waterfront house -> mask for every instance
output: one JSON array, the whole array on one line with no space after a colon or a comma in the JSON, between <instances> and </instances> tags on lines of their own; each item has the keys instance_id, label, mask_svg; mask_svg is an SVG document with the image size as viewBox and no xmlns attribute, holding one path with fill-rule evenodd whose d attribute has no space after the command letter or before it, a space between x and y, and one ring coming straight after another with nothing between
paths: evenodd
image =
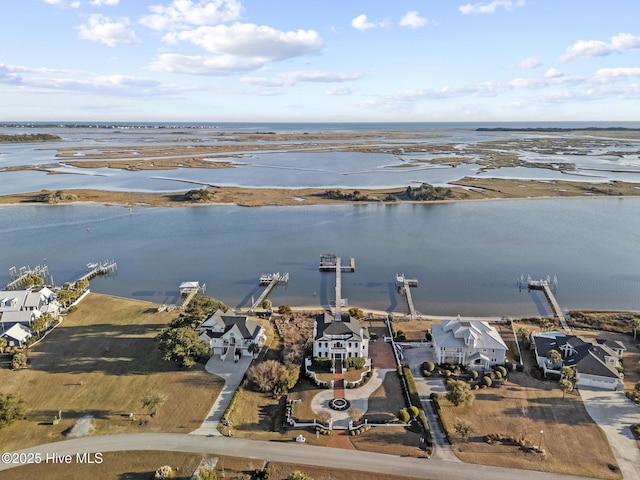
<instances>
[{"instance_id":1,"label":"waterfront house","mask_svg":"<svg viewBox=\"0 0 640 480\"><path fill-rule=\"evenodd\" d=\"M444 320L437 324L432 325L432 340L438 364L448 363L465 365L470 368L479 369L488 369L494 365L504 364L506 359L507 346L495 328L485 321L463 321L459 316L453 320Z\"/></svg>"},{"instance_id":2,"label":"waterfront house","mask_svg":"<svg viewBox=\"0 0 640 480\"><path fill-rule=\"evenodd\" d=\"M597 340L598 344L593 344L578 336L555 332L545 332L532 335L531 339L535 354L537 364L542 369L545 376L549 373L560 375L563 366L571 367L574 371L579 387L586 386L610 390L623 389L622 375L618 370L623 353L626 349L621 342L612 342L601 339ZM557 350L562 356L560 363L554 364L546 357L551 350Z\"/></svg>"},{"instance_id":3,"label":"waterfront house","mask_svg":"<svg viewBox=\"0 0 640 480\"><path fill-rule=\"evenodd\" d=\"M369 354L369 342L370 338L368 328L364 326L355 318L347 316L342 316L340 320L336 320L333 316L325 312L317 316L314 324L313 339L313 357L329 358L335 362L335 365L341 365L343 361L350 357L363 357L368 360Z\"/></svg>"},{"instance_id":4,"label":"waterfront house","mask_svg":"<svg viewBox=\"0 0 640 480\"><path fill-rule=\"evenodd\" d=\"M261 324L244 316L227 315L223 311L219 309L200 325L200 339L204 341L209 347L211 355L217 355L223 358L230 352L234 356L240 356L247 353L249 345L254 344L262 346L266 340L266 336L264 328Z\"/></svg>"},{"instance_id":5,"label":"waterfront house","mask_svg":"<svg viewBox=\"0 0 640 480\"><path fill-rule=\"evenodd\" d=\"M55 299L55 294L49 289L45 287L13 291L0 291L0 336L4 336L5 332L15 325L19 324L23 325L29 329L33 321L38 318L44 313L50 313L55 320L59 313L59 306Z\"/></svg>"},{"instance_id":6,"label":"waterfront house","mask_svg":"<svg viewBox=\"0 0 640 480\"><path fill-rule=\"evenodd\" d=\"M32 336L31 329L22 324L17 323L0 334L0 337L6 338L8 347L23 347Z\"/></svg>"}]
</instances>

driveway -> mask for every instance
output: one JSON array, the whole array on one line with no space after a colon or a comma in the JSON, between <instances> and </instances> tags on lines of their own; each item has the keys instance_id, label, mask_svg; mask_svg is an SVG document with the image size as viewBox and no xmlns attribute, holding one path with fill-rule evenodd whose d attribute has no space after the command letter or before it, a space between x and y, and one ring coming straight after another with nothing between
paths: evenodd
<instances>
[{"instance_id":1,"label":"driveway","mask_svg":"<svg viewBox=\"0 0 640 480\"><path fill-rule=\"evenodd\" d=\"M630 423L640 423L640 407L626 398L623 392L617 391L604 391L584 387L579 390L587 411L592 418L604 431L623 475L625 479L640 479L640 451L630 429Z\"/></svg>"},{"instance_id":2,"label":"driveway","mask_svg":"<svg viewBox=\"0 0 640 480\"><path fill-rule=\"evenodd\" d=\"M211 357L204 368L209 372L215 374L223 378L225 382L222 391L215 401L201 427L190 433L195 435L216 436L222 435L217 428L224 412L236 390L240 384L244 375L252 360L251 355L245 355L236 363L231 360L222 360L218 357Z\"/></svg>"}]
</instances>

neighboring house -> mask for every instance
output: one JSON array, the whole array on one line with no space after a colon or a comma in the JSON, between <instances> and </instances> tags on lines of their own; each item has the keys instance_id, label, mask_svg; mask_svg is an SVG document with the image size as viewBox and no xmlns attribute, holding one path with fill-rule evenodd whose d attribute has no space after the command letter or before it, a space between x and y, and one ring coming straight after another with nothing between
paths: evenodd
<instances>
[{"instance_id":1,"label":"neighboring house","mask_svg":"<svg viewBox=\"0 0 640 480\"><path fill-rule=\"evenodd\" d=\"M200 339L206 342L210 349L212 355L225 356L230 348L234 355L241 355L247 353L248 346L254 343L260 346L262 346L266 340L266 336L264 328L261 324L244 316L239 316L227 315L221 310L217 310L213 315L203 322L200 326Z\"/></svg>"},{"instance_id":2,"label":"neighboring house","mask_svg":"<svg viewBox=\"0 0 640 480\"><path fill-rule=\"evenodd\" d=\"M460 364L477 369L489 369L492 365L504 364L508 348L495 328L485 321L462 321L459 316L454 320L444 320L439 324L432 324L432 340L436 355L437 364L447 363Z\"/></svg>"},{"instance_id":3,"label":"neighboring house","mask_svg":"<svg viewBox=\"0 0 640 480\"><path fill-rule=\"evenodd\" d=\"M341 365L343 361L350 357L363 357L368 360L369 354L369 344L370 338L368 328L360 324L359 320L346 316L342 316L341 320L337 320L331 315L326 312L317 316L314 324L313 341L313 357L318 357L329 358L335 361L335 365Z\"/></svg>"},{"instance_id":4,"label":"neighboring house","mask_svg":"<svg viewBox=\"0 0 640 480\"><path fill-rule=\"evenodd\" d=\"M20 334L16 338L8 336L8 331L17 325L21 325L30 332L30 328L33 321L38 318L44 313L50 313L54 319L58 317L60 309L58 304L55 300L55 293L46 287L40 287L25 290L11 291L0 291L0 336L7 338L9 342L14 341L22 342ZM13 334L19 331L13 330Z\"/></svg>"},{"instance_id":5,"label":"neighboring house","mask_svg":"<svg viewBox=\"0 0 640 480\"><path fill-rule=\"evenodd\" d=\"M19 323L14 325L4 332L1 336L7 339L7 347L23 347L32 336L31 329Z\"/></svg>"},{"instance_id":6,"label":"neighboring house","mask_svg":"<svg viewBox=\"0 0 640 480\"><path fill-rule=\"evenodd\" d=\"M623 388L623 376L618 370L622 356L626 349L621 342L613 342L601 339L597 340L598 344L593 344L580 337L557 332L545 332L531 336L538 366L542 368L545 376L549 372L560 375L562 366L572 367L578 381L578 387L587 386L611 390ZM547 357L551 349L560 352L562 359L559 363L553 365Z\"/></svg>"}]
</instances>

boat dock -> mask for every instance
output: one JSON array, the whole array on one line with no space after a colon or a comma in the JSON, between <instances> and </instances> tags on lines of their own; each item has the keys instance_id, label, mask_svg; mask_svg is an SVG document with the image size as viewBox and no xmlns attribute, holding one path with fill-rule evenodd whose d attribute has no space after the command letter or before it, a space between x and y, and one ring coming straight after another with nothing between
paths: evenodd
<instances>
[{"instance_id":1,"label":"boat dock","mask_svg":"<svg viewBox=\"0 0 640 480\"><path fill-rule=\"evenodd\" d=\"M405 296L409 310L409 314L412 320L418 316L414 306L410 288L418 286L418 279L408 279L404 274L396 274L396 285L399 289L401 293Z\"/></svg>"},{"instance_id":2,"label":"boat dock","mask_svg":"<svg viewBox=\"0 0 640 480\"><path fill-rule=\"evenodd\" d=\"M9 270L11 281L5 286L5 290L18 290L27 286L28 280L31 277L39 277L46 281L46 277L49 275L48 266L46 265L38 265L32 269L31 267L27 266L20 267L19 271L14 265Z\"/></svg>"},{"instance_id":3,"label":"boat dock","mask_svg":"<svg viewBox=\"0 0 640 480\"><path fill-rule=\"evenodd\" d=\"M86 265L88 272L84 275L79 278L74 282L74 286L80 281L85 280L89 281L99 275L105 275L114 274L117 270L117 263L113 260L107 260L103 262L89 263Z\"/></svg>"},{"instance_id":4,"label":"boat dock","mask_svg":"<svg viewBox=\"0 0 640 480\"><path fill-rule=\"evenodd\" d=\"M201 285L196 281L189 281L185 282L182 282L179 287L180 295L182 300L180 306L176 307L182 309L186 308L193 299L200 291L203 293L206 291L206 284Z\"/></svg>"},{"instance_id":5,"label":"boat dock","mask_svg":"<svg viewBox=\"0 0 640 480\"><path fill-rule=\"evenodd\" d=\"M289 274L290 273L286 272L282 275L278 272L270 274L262 274L259 278L259 286L267 286L255 302L252 303L250 310L253 312L268 296L277 285L282 284L287 284L289 280Z\"/></svg>"},{"instance_id":6,"label":"boat dock","mask_svg":"<svg viewBox=\"0 0 640 480\"><path fill-rule=\"evenodd\" d=\"M533 280L529 275L527 282L527 287L532 290L542 290L553 311L554 315L560 322L563 328L567 333L571 333L571 330L566 321L566 319L554 295L554 290L557 289L557 280L554 275L553 284L549 277L545 280Z\"/></svg>"},{"instance_id":7,"label":"boat dock","mask_svg":"<svg viewBox=\"0 0 640 480\"><path fill-rule=\"evenodd\" d=\"M321 254L320 257L319 271L335 271L338 264L341 271L344 272L355 272L355 259L352 257L350 257L350 262L346 265L342 265L341 258L333 254Z\"/></svg>"}]
</instances>

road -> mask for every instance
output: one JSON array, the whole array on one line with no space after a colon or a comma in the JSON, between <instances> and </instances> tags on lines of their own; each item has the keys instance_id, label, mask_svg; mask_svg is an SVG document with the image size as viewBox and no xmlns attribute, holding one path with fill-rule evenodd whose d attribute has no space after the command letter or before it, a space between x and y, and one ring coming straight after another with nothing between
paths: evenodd
<instances>
[{"instance_id":1,"label":"road","mask_svg":"<svg viewBox=\"0 0 640 480\"><path fill-rule=\"evenodd\" d=\"M44 459L47 454L72 455L79 453L156 450L214 454L318 466L326 466L370 472L378 474L392 474L438 480L512 480L516 478L527 478L527 480L576 480L585 477L580 477L524 470L395 456L384 454L359 451L346 451L291 442L270 442L223 437L207 437L185 434L155 433L143 433L141 434L124 434L88 437L46 444L21 450L14 453L40 453ZM0 471L7 470L14 466L0 462ZM10 478L1 473L0 478Z\"/></svg>"}]
</instances>

